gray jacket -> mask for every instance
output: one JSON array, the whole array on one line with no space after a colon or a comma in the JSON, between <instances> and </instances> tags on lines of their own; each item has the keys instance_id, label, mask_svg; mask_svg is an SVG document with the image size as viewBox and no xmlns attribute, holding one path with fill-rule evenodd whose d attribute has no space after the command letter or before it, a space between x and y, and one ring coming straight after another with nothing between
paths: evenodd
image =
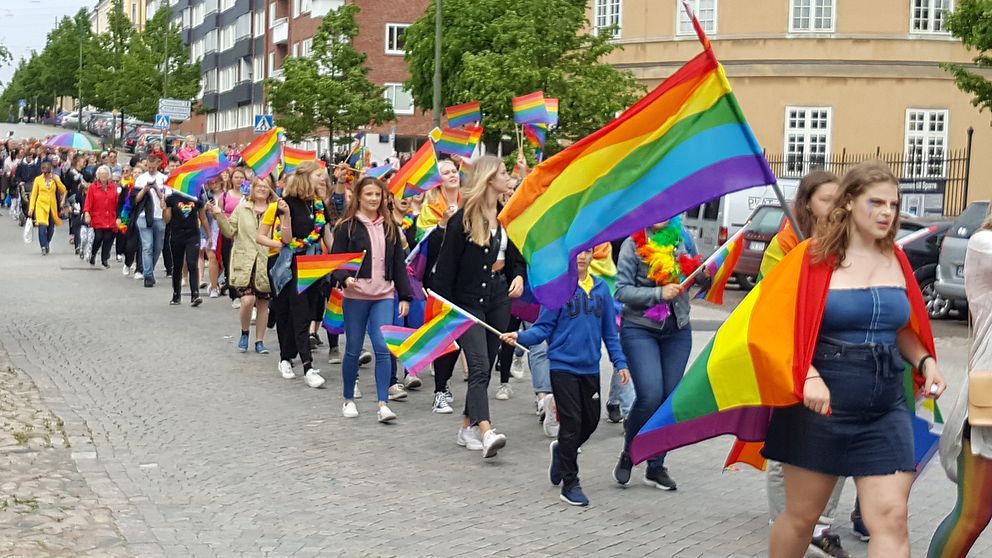
<instances>
[{"instance_id":1,"label":"gray jacket","mask_svg":"<svg viewBox=\"0 0 992 558\"><path fill-rule=\"evenodd\" d=\"M623 242L618 256L615 299L623 304L621 315L622 319L638 326L650 329L661 329L665 323L653 320L644 316L644 312L656 305L662 303L662 288L647 278L648 267L636 252L636 247L632 238L628 238ZM690 326L690 298L686 292L670 301L670 307L680 330Z\"/></svg>"}]
</instances>

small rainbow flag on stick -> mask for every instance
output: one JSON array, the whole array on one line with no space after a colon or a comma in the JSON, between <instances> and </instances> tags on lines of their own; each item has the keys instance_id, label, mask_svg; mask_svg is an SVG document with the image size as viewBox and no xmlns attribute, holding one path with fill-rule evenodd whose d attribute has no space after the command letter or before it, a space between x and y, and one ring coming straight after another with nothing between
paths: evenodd
<instances>
[{"instance_id":1,"label":"small rainbow flag on stick","mask_svg":"<svg viewBox=\"0 0 992 558\"><path fill-rule=\"evenodd\" d=\"M513 98L512 101L512 107L514 115L514 120L516 124L521 124L544 123L548 120L548 115L542 90L538 91L529 94Z\"/></svg>"},{"instance_id":2,"label":"small rainbow flag on stick","mask_svg":"<svg viewBox=\"0 0 992 558\"><path fill-rule=\"evenodd\" d=\"M360 269L365 253L341 253L309 256L305 255L299 255L295 256L297 267L297 292L301 293L326 275L338 269L355 272Z\"/></svg>"},{"instance_id":3,"label":"small rainbow flag on stick","mask_svg":"<svg viewBox=\"0 0 992 558\"><path fill-rule=\"evenodd\" d=\"M317 151L311 151L284 146L283 151L283 164L284 162L283 174L288 174L292 172L304 161L317 161Z\"/></svg>"},{"instance_id":4,"label":"small rainbow flag on stick","mask_svg":"<svg viewBox=\"0 0 992 558\"><path fill-rule=\"evenodd\" d=\"M479 101L472 101L467 103L448 107L445 110L449 127L459 127L479 122L481 122L481 106Z\"/></svg>"},{"instance_id":5,"label":"small rainbow flag on stick","mask_svg":"<svg viewBox=\"0 0 992 558\"><path fill-rule=\"evenodd\" d=\"M279 140L282 133L282 128L276 127L260 135L241 151L242 160L250 167L257 176L263 178L275 171L280 160L280 149Z\"/></svg>"},{"instance_id":6,"label":"small rainbow flag on stick","mask_svg":"<svg viewBox=\"0 0 992 558\"><path fill-rule=\"evenodd\" d=\"M545 106L547 113L547 119L546 123L550 129L558 126L559 99L555 98L545 98Z\"/></svg>"},{"instance_id":7,"label":"small rainbow flag on stick","mask_svg":"<svg viewBox=\"0 0 992 558\"><path fill-rule=\"evenodd\" d=\"M431 189L440 185L442 180L437 166L437 162L432 142L427 140L415 154L393 177L388 186L390 191L398 198L408 197Z\"/></svg>"},{"instance_id":8,"label":"small rainbow flag on stick","mask_svg":"<svg viewBox=\"0 0 992 558\"><path fill-rule=\"evenodd\" d=\"M229 167L229 163L225 156L217 149L213 149L195 157L173 170L166 180L166 184L174 189L176 193L194 200L198 198L204 184L217 176L224 170Z\"/></svg>"},{"instance_id":9,"label":"small rainbow flag on stick","mask_svg":"<svg viewBox=\"0 0 992 558\"><path fill-rule=\"evenodd\" d=\"M723 304L723 296L728 281L743 251L744 240L743 235L750 221L702 263L702 267L708 270L711 280L711 284L708 289L703 289L695 296L716 304Z\"/></svg>"},{"instance_id":10,"label":"small rainbow flag on stick","mask_svg":"<svg viewBox=\"0 0 992 558\"><path fill-rule=\"evenodd\" d=\"M535 150L542 150L545 144L547 129L547 124L525 124L522 126L524 134L528 141Z\"/></svg>"},{"instance_id":11,"label":"small rainbow flag on stick","mask_svg":"<svg viewBox=\"0 0 992 558\"><path fill-rule=\"evenodd\" d=\"M437 358L457 349L456 340L474 325L473 321L459 313L452 306L441 303L432 297L427 300L441 304L441 309L428 321L418 329L387 325L380 327L391 354L401 361L408 373L415 376Z\"/></svg>"},{"instance_id":12,"label":"small rainbow flag on stick","mask_svg":"<svg viewBox=\"0 0 992 558\"><path fill-rule=\"evenodd\" d=\"M386 164L371 168L365 170L365 176L376 178L380 179L394 169L391 164Z\"/></svg>"},{"instance_id":13,"label":"small rainbow flag on stick","mask_svg":"<svg viewBox=\"0 0 992 558\"><path fill-rule=\"evenodd\" d=\"M462 157L471 157L475 147L475 142L473 142L473 133L467 129L447 128L442 130L439 138L435 143L435 148L439 153L455 155Z\"/></svg>"},{"instance_id":14,"label":"small rainbow flag on stick","mask_svg":"<svg viewBox=\"0 0 992 558\"><path fill-rule=\"evenodd\" d=\"M469 125L465 126L465 130L469 131L472 137L472 142L473 146L478 144L482 137L484 129L480 126L476 125Z\"/></svg>"},{"instance_id":15,"label":"small rainbow flag on stick","mask_svg":"<svg viewBox=\"0 0 992 558\"><path fill-rule=\"evenodd\" d=\"M336 288L332 290L326 303L322 323L322 325L329 334L344 334L343 301L343 291Z\"/></svg>"}]
</instances>

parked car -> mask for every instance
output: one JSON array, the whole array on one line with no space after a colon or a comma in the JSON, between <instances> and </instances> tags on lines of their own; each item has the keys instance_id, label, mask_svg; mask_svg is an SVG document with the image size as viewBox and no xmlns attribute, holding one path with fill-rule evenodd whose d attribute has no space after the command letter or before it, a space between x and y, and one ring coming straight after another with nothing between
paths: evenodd
<instances>
[{"instance_id":1,"label":"parked car","mask_svg":"<svg viewBox=\"0 0 992 558\"><path fill-rule=\"evenodd\" d=\"M139 136L135 148L136 152L148 153L151 143L162 141L161 131L157 131L153 133L146 133ZM167 155L172 153L174 145L181 145L184 137L180 135L166 135L165 138L164 150Z\"/></svg>"},{"instance_id":2,"label":"parked car","mask_svg":"<svg viewBox=\"0 0 992 558\"><path fill-rule=\"evenodd\" d=\"M138 126L127 132L124 137L123 144L126 151L130 153L135 153L137 148L139 137L145 134L154 134L158 131L154 128L149 126Z\"/></svg>"},{"instance_id":3,"label":"parked car","mask_svg":"<svg viewBox=\"0 0 992 558\"><path fill-rule=\"evenodd\" d=\"M764 205L779 205L779 200L772 186L762 186L734 192L692 208L684 213L683 222L687 230L692 234L696 246L700 253L710 253L738 231L757 207ZM787 201L793 200L799 180L782 178L778 183Z\"/></svg>"},{"instance_id":4,"label":"parked car","mask_svg":"<svg viewBox=\"0 0 992 558\"><path fill-rule=\"evenodd\" d=\"M734 269L734 278L742 289L749 290L754 287L758 276L762 259L769 242L778 232L781 228L786 215L779 205L764 204L757 207L750 215L751 226L746 229L743 234L744 247L739 260Z\"/></svg>"},{"instance_id":5,"label":"parked car","mask_svg":"<svg viewBox=\"0 0 992 558\"><path fill-rule=\"evenodd\" d=\"M937 268L942 244L946 234L953 224L951 220L941 217L901 218L900 226L896 236L896 243L902 247L913 269L915 278L922 292L930 319L945 319L954 307L951 301L941 296L935 287Z\"/></svg>"},{"instance_id":6,"label":"parked car","mask_svg":"<svg viewBox=\"0 0 992 558\"><path fill-rule=\"evenodd\" d=\"M963 310L967 305L964 281L964 265L967 243L973 233L979 229L989 213L990 201L974 201L961 213L948 230L941 247L936 275L936 292L944 298L949 300L954 306Z\"/></svg>"}]
</instances>

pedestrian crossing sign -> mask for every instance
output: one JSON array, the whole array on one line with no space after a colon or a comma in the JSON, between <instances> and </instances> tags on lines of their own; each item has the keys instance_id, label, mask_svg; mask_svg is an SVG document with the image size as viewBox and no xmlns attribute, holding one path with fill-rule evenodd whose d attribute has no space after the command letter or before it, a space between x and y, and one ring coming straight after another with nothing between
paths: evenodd
<instances>
[{"instance_id":1,"label":"pedestrian crossing sign","mask_svg":"<svg viewBox=\"0 0 992 558\"><path fill-rule=\"evenodd\" d=\"M166 130L170 128L171 120L168 115L161 114L157 114L154 123L154 127L158 129Z\"/></svg>"},{"instance_id":2,"label":"pedestrian crossing sign","mask_svg":"<svg viewBox=\"0 0 992 558\"><path fill-rule=\"evenodd\" d=\"M273 127L273 120L271 115L255 115L254 133L259 134L264 133L270 131Z\"/></svg>"}]
</instances>

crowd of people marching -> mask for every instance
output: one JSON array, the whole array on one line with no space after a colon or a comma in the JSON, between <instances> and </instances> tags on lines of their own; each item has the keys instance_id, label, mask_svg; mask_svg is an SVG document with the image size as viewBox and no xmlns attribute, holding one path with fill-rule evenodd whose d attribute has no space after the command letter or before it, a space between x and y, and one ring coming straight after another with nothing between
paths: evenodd
<instances>
[{"instance_id":1,"label":"crowd of people marching","mask_svg":"<svg viewBox=\"0 0 992 558\"><path fill-rule=\"evenodd\" d=\"M690 296L665 270L679 254L695 255L694 244L677 217L577 255L579 278L573 297L561 308L526 317L513 309L526 284L526 262L496 217L519 181L496 156L479 156L463 176L457 159L438 162L443 185L418 196L396 199L381 179L364 176L350 167L304 162L282 178L255 176L247 166L235 165L207 184L198 200L178 195L165 184L170 171L199 154L192 139L168 156L158 147L123 164L113 150L99 155L51 149L36 141L8 141L0 150L3 161L1 192L13 218L31 218L41 255L47 255L63 224L76 253L91 265L113 266L150 289L164 277L172 279L169 304L200 306L204 298L228 297L238 311L239 351L267 354L266 332L274 327L279 342L275 371L288 380L300 377L312 389L325 384L318 360L341 366L343 417L359 417L358 369L373 362L377 421L387 423L398 419L389 402L404 399L427 379L406 374L389 351L380 328L385 325L420 326L424 320L426 287L504 333L501 337L474 326L459 339L459 348L433 361L433 413L453 414L452 376L463 357L467 387L456 443L489 459L508 444L489 406L492 369L500 371L495 400L514 397L509 378L523 378L528 363L536 412L551 443L549 478L569 505L588 505L579 481L577 455L600 421L600 349L605 345L613 370L606 405L608 421L625 423L623 446L612 474L616 483L626 486L632 478L631 440L675 389L685 372L692 345ZM772 515L771 556L800 556L810 546L827 556L848 556L830 527L845 476L856 477L859 505L852 520L874 556L908 556L907 506L914 462L900 369L904 358L916 365L937 397L945 387L932 353L921 340L906 334L916 282L904 274L893 240L899 217L898 182L884 165L865 162L842 178L815 171L801 182L794 207L800 234L787 225L766 255L761 274L767 277L801 238L813 236L814 258L835 264L803 393L805 404L775 411L763 454L773 461L768 479ZM366 252L357 273L339 270L300 293L294 254ZM341 290L344 348L337 334L320 333L326 302L334 289ZM664 490L677 489L662 453L648 460L643 483ZM984 431L965 428L965 445L988 454ZM426 247L426 270L419 274L406 263L417 244ZM648 311L661 305L668 311L658 320Z\"/></svg>"}]
</instances>

